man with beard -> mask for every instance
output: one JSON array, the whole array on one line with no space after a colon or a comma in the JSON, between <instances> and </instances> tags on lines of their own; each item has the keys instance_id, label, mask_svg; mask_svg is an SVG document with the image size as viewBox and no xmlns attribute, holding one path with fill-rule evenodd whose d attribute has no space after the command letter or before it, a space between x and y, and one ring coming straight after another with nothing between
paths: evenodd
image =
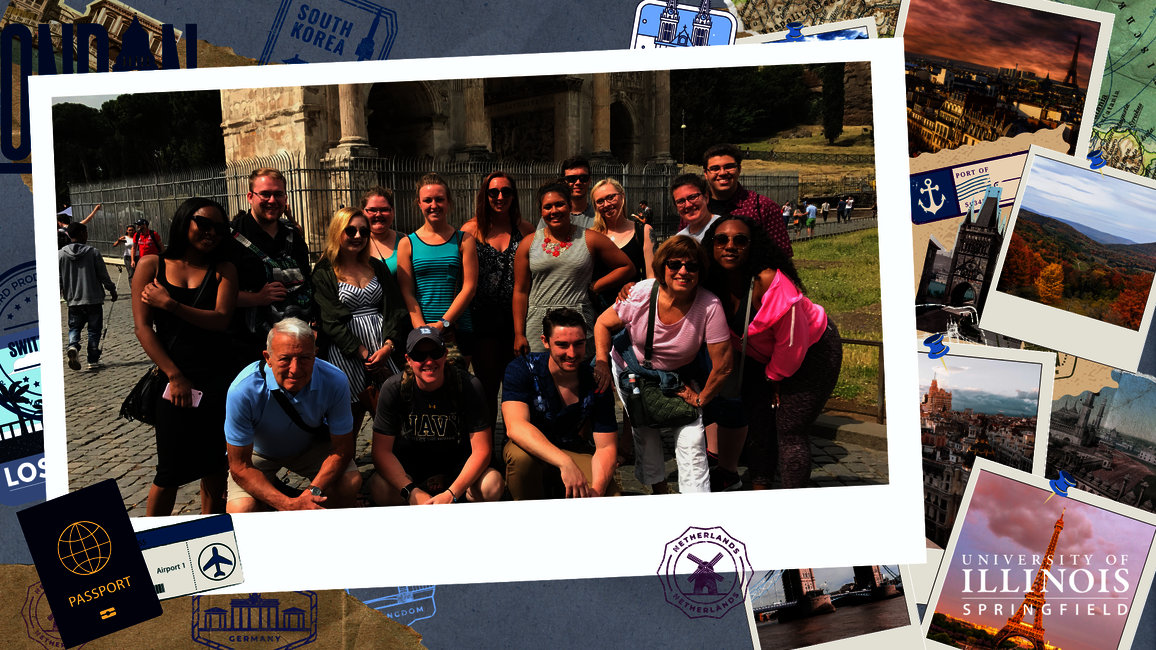
<instances>
[{"instance_id":1,"label":"man with beard","mask_svg":"<svg viewBox=\"0 0 1156 650\"><path fill-rule=\"evenodd\" d=\"M780 218L782 208L773 200L743 187L739 181L743 155L736 146L729 144L717 144L707 149L703 156L704 175L710 188L709 213L717 215L738 215L750 217L762 226L773 242L789 255L794 256L784 220Z\"/></svg>"}]
</instances>

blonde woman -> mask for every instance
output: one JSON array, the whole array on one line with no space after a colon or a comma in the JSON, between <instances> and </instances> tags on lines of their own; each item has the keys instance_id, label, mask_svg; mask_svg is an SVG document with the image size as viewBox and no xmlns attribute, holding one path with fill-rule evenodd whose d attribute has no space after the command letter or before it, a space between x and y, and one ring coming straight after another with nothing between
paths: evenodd
<instances>
[{"instance_id":1,"label":"blonde woman","mask_svg":"<svg viewBox=\"0 0 1156 650\"><path fill-rule=\"evenodd\" d=\"M652 227L630 219L625 212L626 199L624 189L618 181L612 178L607 178L596 183L591 190L591 199L595 207L595 214L593 230L607 236L634 264L637 273L627 281L635 282L652 277L651 265L654 254ZM607 288L599 294L602 305L595 305L598 314L614 303L620 285ZM594 273L595 282L605 276L611 270L600 262L595 264Z\"/></svg>"},{"instance_id":2,"label":"blonde woman","mask_svg":"<svg viewBox=\"0 0 1156 650\"><path fill-rule=\"evenodd\" d=\"M323 257L313 269L315 299L319 309L320 332L318 336L319 356L341 369L349 379L355 430L359 431L366 412L372 416L376 408L376 389L389 374L388 358L400 344L399 338L404 335L406 308L399 287L385 264L372 256L369 249L370 223L360 208L348 207L338 211L331 220Z\"/></svg>"}]
</instances>

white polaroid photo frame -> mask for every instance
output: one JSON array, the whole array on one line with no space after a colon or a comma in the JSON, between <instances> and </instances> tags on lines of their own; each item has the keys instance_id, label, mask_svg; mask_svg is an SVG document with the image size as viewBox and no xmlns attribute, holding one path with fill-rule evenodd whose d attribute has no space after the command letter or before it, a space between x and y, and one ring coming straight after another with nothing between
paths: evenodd
<instances>
[{"instance_id":1,"label":"white polaroid photo frame","mask_svg":"<svg viewBox=\"0 0 1156 650\"><path fill-rule=\"evenodd\" d=\"M1156 304L1156 292L1150 290L1139 331L1132 330L998 291L1011 236L1017 224L1023 198L1031 186L1036 160L1042 157L1069 166L1074 174L1096 184L1104 183L1103 177L1109 177L1153 190L1152 196L1156 200L1156 181L1106 167L1096 171L1091 170L1087 161L1071 157L1033 145L1029 150L1019 191L1009 217L990 290L982 314L979 327L1126 371L1135 372L1151 325Z\"/></svg>"},{"instance_id":2,"label":"white polaroid photo frame","mask_svg":"<svg viewBox=\"0 0 1156 650\"><path fill-rule=\"evenodd\" d=\"M905 252L911 236L902 219L883 219L879 225L885 388L889 401L888 485L634 498L484 503L452 508L384 508L235 515L233 520L247 581L232 593L417 584L567 579L654 574L662 559L664 546L691 526L724 526L728 534L745 543L754 568L923 562L915 360L909 349L910 332L914 329L912 269ZM435 59L32 77L30 99L35 140L34 173L45 188L54 184L52 120L52 98L121 93L495 77L734 66L732 51L724 47L658 51L620 51ZM871 62L875 129L879 143L905 143L902 43L883 39L856 43L804 43L749 52L742 66L859 61ZM60 351L47 350L44 376L48 498L68 493L63 357ZM876 149L877 170L905 170L902 174L881 173L876 181L880 213L904 214L907 160L904 147L888 145ZM38 270L45 286L53 286L59 272L56 259L53 192L34 195ZM63 341L56 294L44 290L39 303L44 341ZM782 535L777 522L821 524L827 535ZM136 519L133 526L141 530L184 519ZM885 513L888 526L879 526L880 514Z\"/></svg>"},{"instance_id":3,"label":"white polaroid photo frame","mask_svg":"<svg viewBox=\"0 0 1156 650\"><path fill-rule=\"evenodd\" d=\"M1066 497L1048 497L1054 493L1047 479L1011 469L979 457L975 462L954 528L941 565L943 569L937 574L930 599L921 624L923 640L927 650L941 650L949 647L926 638L946 581L947 568L955 555L962 524L966 520L978 478L984 473L994 474L1038 489L1039 502L1042 506L1047 499L1068 499L1144 523L1156 526L1156 514L1146 512L1076 489L1068 489ZM1144 564L1136 580L1137 589L1117 646L1099 646L1096 650L1128 650L1132 644L1156 570L1156 542L1153 542L1143 560ZM1007 600L1014 608L1020 604L1013 600ZM1002 579L997 570L992 580ZM1046 639L1047 617L1045 613L1044 626ZM1031 567L1033 576L1039 567ZM1021 576L1015 575L1012 579L1023 580ZM1061 567L1053 563L1053 570ZM1047 549L1039 549L1040 555ZM1018 596L1022 600L1023 592Z\"/></svg>"},{"instance_id":4,"label":"white polaroid photo frame","mask_svg":"<svg viewBox=\"0 0 1156 650\"><path fill-rule=\"evenodd\" d=\"M930 359L928 349L920 340L918 353L919 363L948 368L949 377L954 360L958 364L960 360L973 359L983 359L1038 366L1040 370L1040 379L1037 387L1039 395L1036 412L1035 443L1032 461L1032 474L1044 476L1051 411L1055 353L1050 352L954 343L950 345L947 354L937 359Z\"/></svg>"},{"instance_id":5,"label":"white polaroid photo frame","mask_svg":"<svg viewBox=\"0 0 1156 650\"><path fill-rule=\"evenodd\" d=\"M1048 13L1095 22L1100 24L1082 112L1084 120L1077 142L1075 151L1081 156L1088 150L1091 140L1091 121L1095 114L1108 55L1108 49L1115 18L1114 14L1043 0L976 0L984 2L993 2L1021 7ZM898 40L903 38L906 28L911 0L902 0L895 36Z\"/></svg>"},{"instance_id":6,"label":"white polaroid photo frame","mask_svg":"<svg viewBox=\"0 0 1156 650\"><path fill-rule=\"evenodd\" d=\"M907 649L916 650L922 648L920 624L917 607L916 591L913 587L913 575L910 565L898 565L904 589L903 597L907 609L909 624L899 627L798 648L797 650L870 650L900 650ZM754 613L752 600L748 596L745 603L752 638L753 650L764 650L759 639L758 628Z\"/></svg>"},{"instance_id":7,"label":"white polaroid photo frame","mask_svg":"<svg viewBox=\"0 0 1156 650\"><path fill-rule=\"evenodd\" d=\"M800 31L805 36L820 34L858 28L865 29L869 39L878 39L878 30L874 16L802 27ZM767 34L760 34L739 38L735 41L736 45L769 43L785 40L790 31L781 31Z\"/></svg>"}]
</instances>

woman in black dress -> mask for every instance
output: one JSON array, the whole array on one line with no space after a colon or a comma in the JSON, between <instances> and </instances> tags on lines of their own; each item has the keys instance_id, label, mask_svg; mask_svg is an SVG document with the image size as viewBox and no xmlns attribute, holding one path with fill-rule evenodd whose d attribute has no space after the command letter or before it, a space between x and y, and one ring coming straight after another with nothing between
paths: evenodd
<instances>
[{"instance_id":1,"label":"woman in black dress","mask_svg":"<svg viewBox=\"0 0 1156 650\"><path fill-rule=\"evenodd\" d=\"M476 197L474 217L464 224L461 229L475 238L478 261L478 284L470 309L476 341L472 361L474 374L482 384L491 419L491 426L495 426L498 411L497 396L507 367L513 359L513 332L512 299L514 284L514 257L523 238L534 233L533 225L521 217L516 186L512 177L501 171L494 171L484 178Z\"/></svg>"},{"instance_id":2,"label":"woman in black dress","mask_svg":"<svg viewBox=\"0 0 1156 650\"><path fill-rule=\"evenodd\" d=\"M234 266L222 258L229 231L223 208L213 200L193 197L185 201L175 212L164 254L144 257L138 262L132 285L134 330L145 352L168 378L169 398L159 397L156 414L157 472L147 500L147 516L171 515L180 486L200 479L202 514L224 513L228 464L224 428L227 389L243 363L232 352L225 331L234 310L237 294L237 274Z\"/></svg>"}]
</instances>

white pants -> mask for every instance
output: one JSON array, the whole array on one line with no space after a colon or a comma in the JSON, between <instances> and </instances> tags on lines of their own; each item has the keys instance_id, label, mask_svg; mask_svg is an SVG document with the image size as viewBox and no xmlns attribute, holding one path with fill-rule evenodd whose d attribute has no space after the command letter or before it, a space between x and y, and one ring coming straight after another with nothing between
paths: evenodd
<instances>
[{"instance_id":1,"label":"white pants","mask_svg":"<svg viewBox=\"0 0 1156 650\"><path fill-rule=\"evenodd\" d=\"M635 455L635 476L643 484L652 485L666 480L665 464L661 433L665 430L676 430L675 458L678 471L680 493L710 492L710 481L706 449L706 439L700 407L697 420L678 428L659 429L642 426L632 420ZM624 409L627 409L627 396L619 387L619 374L625 370L625 364L615 350L610 358L614 385Z\"/></svg>"}]
</instances>

